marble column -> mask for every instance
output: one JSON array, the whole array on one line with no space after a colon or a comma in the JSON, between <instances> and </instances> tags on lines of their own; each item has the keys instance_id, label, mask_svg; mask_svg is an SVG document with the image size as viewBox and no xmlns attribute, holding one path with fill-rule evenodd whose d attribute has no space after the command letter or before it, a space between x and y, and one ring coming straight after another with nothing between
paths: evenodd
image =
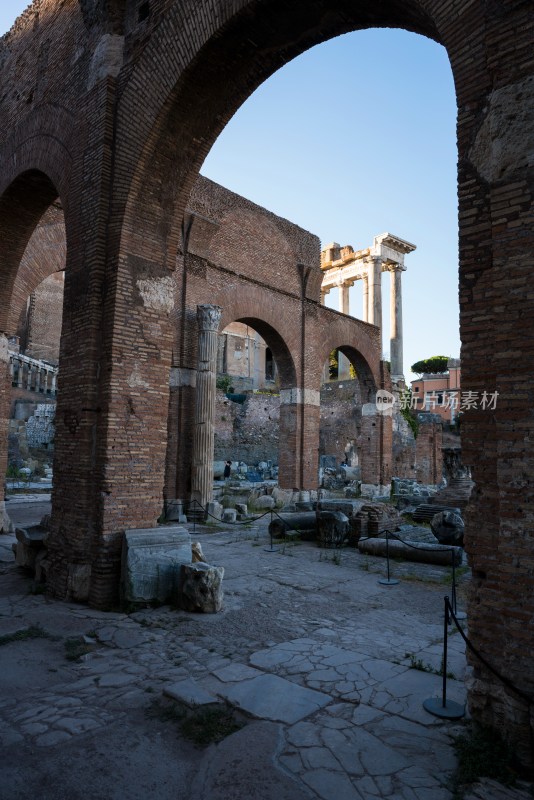
<instances>
[{"instance_id":1,"label":"marble column","mask_svg":"<svg viewBox=\"0 0 534 800\"><path fill-rule=\"evenodd\" d=\"M54 396L57 394L57 372L53 372L51 376L51 395Z\"/></svg>"},{"instance_id":2,"label":"marble column","mask_svg":"<svg viewBox=\"0 0 534 800\"><path fill-rule=\"evenodd\" d=\"M350 315L349 294L350 285L345 283L339 283L339 311L344 314ZM338 380L350 380L350 362L348 358L340 352L338 350Z\"/></svg>"},{"instance_id":3,"label":"marble column","mask_svg":"<svg viewBox=\"0 0 534 800\"><path fill-rule=\"evenodd\" d=\"M363 289L363 321L368 322L369 320L369 280L368 275L364 275L362 279Z\"/></svg>"},{"instance_id":4,"label":"marble column","mask_svg":"<svg viewBox=\"0 0 534 800\"><path fill-rule=\"evenodd\" d=\"M402 305L401 282L402 267L392 267L390 271L390 349L391 375L393 380L398 380L403 378L403 342L402 319Z\"/></svg>"},{"instance_id":5,"label":"marble column","mask_svg":"<svg viewBox=\"0 0 534 800\"><path fill-rule=\"evenodd\" d=\"M382 262L379 257L371 257L367 260L368 266L369 290L369 301L368 305L369 309L368 322L382 328L382 305L381 286Z\"/></svg>"},{"instance_id":6,"label":"marble column","mask_svg":"<svg viewBox=\"0 0 534 800\"><path fill-rule=\"evenodd\" d=\"M339 311L344 314L350 315L349 294L350 285L342 282L339 286Z\"/></svg>"},{"instance_id":7,"label":"marble column","mask_svg":"<svg viewBox=\"0 0 534 800\"><path fill-rule=\"evenodd\" d=\"M17 359L17 388L23 388L23 363L21 359Z\"/></svg>"},{"instance_id":8,"label":"marble column","mask_svg":"<svg viewBox=\"0 0 534 800\"><path fill-rule=\"evenodd\" d=\"M29 392L32 388L32 379L33 369L31 364L27 364L27 385L26 387Z\"/></svg>"},{"instance_id":9,"label":"marble column","mask_svg":"<svg viewBox=\"0 0 534 800\"><path fill-rule=\"evenodd\" d=\"M193 446L191 499L195 500L204 507L212 500L213 494L214 423L215 403L218 329L222 310L219 306L207 304L197 306L198 338L198 360L196 390L195 420Z\"/></svg>"}]
</instances>

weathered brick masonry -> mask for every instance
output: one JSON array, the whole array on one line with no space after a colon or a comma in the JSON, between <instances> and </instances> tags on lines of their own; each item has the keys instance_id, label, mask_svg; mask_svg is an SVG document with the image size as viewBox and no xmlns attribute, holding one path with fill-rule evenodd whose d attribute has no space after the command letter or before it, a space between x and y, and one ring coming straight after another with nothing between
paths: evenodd
<instances>
[{"instance_id":1,"label":"weathered brick masonry","mask_svg":"<svg viewBox=\"0 0 534 800\"><path fill-rule=\"evenodd\" d=\"M173 314L175 336L169 412L169 441L165 493L166 499L187 498L190 490L191 428L195 397L192 385L195 378L197 336L195 318L197 304L210 302L223 308L220 331L233 321L243 321L258 331L272 351L280 376L280 420L279 483L283 488L316 488L319 444L319 402L323 367L332 348L344 347L361 375L362 390L370 400L381 383L379 331L376 327L325 308L320 303L319 240L310 233L204 178L199 178L188 201L186 221L189 231L185 251L181 253L183 268L181 285L176 286L175 310ZM379 467L375 465L374 483L379 481Z\"/></svg>"},{"instance_id":2,"label":"weathered brick masonry","mask_svg":"<svg viewBox=\"0 0 534 800\"><path fill-rule=\"evenodd\" d=\"M21 309L14 294L15 279L28 239L44 211L59 197L65 212L67 251L52 528L52 587L59 597L72 592L74 574L90 573L90 602L101 607L114 600L121 533L125 527L151 525L159 513L164 482L170 368L180 358L173 332L175 317L189 330L190 305L184 281L200 288L203 259L193 254L185 270L180 250L184 210L201 163L224 125L253 90L280 66L312 45L344 32L370 26L402 27L431 37L447 49L455 82L458 108L460 284L463 390L500 392L496 410L465 414L462 447L477 485L467 520L467 545L475 577L470 609L470 635L489 661L532 698L534 694L534 626L533 475L534 379L531 368L534 344L532 169L534 75L532 2L528 1L386 0L376 4L342 0L150 0L148 6L125 0L37 0L0 44L1 83L0 112L0 331L14 333ZM530 707L474 660L470 699L472 714L507 733L525 762L533 763ZM299 362L287 362L287 385L299 389ZM309 313L320 322L322 313L312 295L304 294ZM177 305L172 309L166 288L175 284ZM0 410L6 408L7 381L3 381ZM263 319L278 333L280 317ZM228 306L230 318L250 310ZM171 448L187 446L170 437ZM263 320L257 305L249 312ZM312 332L304 348L314 347ZM292 303L303 303L298 290ZM3 443L0 467L6 463Z\"/></svg>"}]
</instances>

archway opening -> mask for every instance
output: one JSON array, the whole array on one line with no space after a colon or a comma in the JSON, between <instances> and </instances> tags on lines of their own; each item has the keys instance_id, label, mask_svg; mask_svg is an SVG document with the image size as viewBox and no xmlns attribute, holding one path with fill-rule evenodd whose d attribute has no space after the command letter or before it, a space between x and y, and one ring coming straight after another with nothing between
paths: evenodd
<instances>
[{"instance_id":1,"label":"archway opening","mask_svg":"<svg viewBox=\"0 0 534 800\"><path fill-rule=\"evenodd\" d=\"M0 309L0 330L5 338L5 370L1 390L2 408L0 460L6 475L6 488L25 487L41 488L43 479L51 488L55 405L63 297L63 273L56 275L58 269L64 269L65 243L65 227L57 189L47 175L37 170L29 170L18 177L5 191L0 200L0 234L4 246L0 255L0 275L3 287ZM59 242L59 255L51 244L54 238Z\"/></svg>"}]
</instances>

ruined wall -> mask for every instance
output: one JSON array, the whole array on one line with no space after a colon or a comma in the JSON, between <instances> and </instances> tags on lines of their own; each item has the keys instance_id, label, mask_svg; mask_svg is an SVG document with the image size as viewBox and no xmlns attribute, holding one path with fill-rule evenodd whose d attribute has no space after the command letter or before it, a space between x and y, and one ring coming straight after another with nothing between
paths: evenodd
<instances>
[{"instance_id":1,"label":"ruined wall","mask_svg":"<svg viewBox=\"0 0 534 800\"><path fill-rule=\"evenodd\" d=\"M393 416L393 473L395 477L412 479L424 484L439 484L443 476L442 429L441 419L438 415L428 414L418 414L418 432L416 438L409 425L399 412Z\"/></svg>"},{"instance_id":2,"label":"ruined wall","mask_svg":"<svg viewBox=\"0 0 534 800\"><path fill-rule=\"evenodd\" d=\"M280 397L263 394L250 394L245 403L241 404L230 401L218 391L216 405L215 460L243 461L248 465L255 465L261 461L271 461L276 465L279 461Z\"/></svg>"},{"instance_id":3,"label":"ruined wall","mask_svg":"<svg viewBox=\"0 0 534 800\"><path fill-rule=\"evenodd\" d=\"M281 388L280 439L285 446L275 459L280 465L279 479L284 488L316 488L318 469L319 408L322 368L331 350L342 345L348 346L361 369L366 393L370 394L380 379L380 335L377 328L321 306L319 301L322 276L319 265L319 239L312 234L205 178L199 177L188 203L191 227L185 255L183 282L177 288L178 300L174 312L176 339L169 411L169 449L165 490L166 498L187 497L189 489L191 431L188 423L194 416L194 390L197 338L195 318L197 304L214 303L222 307L221 331L230 323L240 321L257 331L273 353ZM260 450L252 448L249 458L254 458Z\"/></svg>"},{"instance_id":4,"label":"ruined wall","mask_svg":"<svg viewBox=\"0 0 534 800\"><path fill-rule=\"evenodd\" d=\"M328 455L336 457L338 465L347 457L351 466L360 465L362 460L361 423L361 394L358 380L324 383L321 388L320 433L320 455Z\"/></svg>"}]
</instances>

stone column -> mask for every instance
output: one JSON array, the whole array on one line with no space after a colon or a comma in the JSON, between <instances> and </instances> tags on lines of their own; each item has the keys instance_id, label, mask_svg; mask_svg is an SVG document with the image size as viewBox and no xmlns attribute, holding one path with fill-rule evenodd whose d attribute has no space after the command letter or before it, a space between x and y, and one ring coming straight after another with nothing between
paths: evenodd
<instances>
[{"instance_id":1,"label":"stone column","mask_svg":"<svg viewBox=\"0 0 534 800\"><path fill-rule=\"evenodd\" d=\"M390 349L391 375L393 380L399 380L403 378L403 342L402 319L402 305L401 280L402 268L399 266L393 266L390 271Z\"/></svg>"},{"instance_id":2,"label":"stone column","mask_svg":"<svg viewBox=\"0 0 534 800\"><path fill-rule=\"evenodd\" d=\"M349 315L350 311L349 298L349 293L350 285L345 283L339 283L339 312ZM338 351L338 380L346 380L350 379L350 362L347 357Z\"/></svg>"},{"instance_id":3,"label":"stone column","mask_svg":"<svg viewBox=\"0 0 534 800\"><path fill-rule=\"evenodd\" d=\"M212 500L213 484L214 430L215 395L216 391L216 371L218 328L222 309L217 305L206 304L197 306L198 338L198 360L196 390L195 422L193 446L191 499L197 501L204 507Z\"/></svg>"},{"instance_id":4,"label":"stone column","mask_svg":"<svg viewBox=\"0 0 534 800\"><path fill-rule=\"evenodd\" d=\"M345 283L339 283L339 311L344 314L350 315L349 294L350 285Z\"/></svg>"},{"instance_id":5,"label":"stone column","mask_svg":"<svg viewBox=\"0 0 534 800\"><path fill-rule=\"evenodd\" d=\"M41 389L41 370L38 366L35 372L35 393L39 393Z\"/></svg>"},{"instance_id":6,"label":"stone column","mask_svg":"<svg viewBox=\"0 0 534 800\"><path fill-rule=\"evenodd\" d=\"M364 275L362 280L363 288L363 321L368 322L369 312L369 281L368 274Z\"/></svg>"},{"instance_id":7,"label":"stone column","mask_svg":"<svg viewBox=\"0 0 534 800\"><path fill-rule=\"evenodd\" d=\"M21 359L17 359L17 388L22 388L23 386L23 363Z\"/></svg>"},{"instance_id":8,"label":"stone column","mask_svg":"<svg viewBox=\"0 0 534 800\"><path fill-rule=\"evenodd\" d=\"M32 388L32 377L33 369L32 365L28 363L27 368L27 389L29 392Z\"/></svg>"},{"instance_id":9,"label":"stone column","mask_svg":"<svg viewBox=\"0 0 534 800\"><path fill-rule=\"evenodd\" d=\"M382 262L379 257L370 257L367 262L369 265L369 307L368 322L382 328L382 308L381 285L381 276Z\"/></svg>"},{"instance_id":10,"label":"stone column","mask_svg":"<svg viewBox=\"0 0 534 800\"><path fill-rule=\"evenodd\" d=\"M53 372L51 376L51 390L50 392L52 396L55 396L57 392L57 373Z\"/></svg>"}]
</instances>

